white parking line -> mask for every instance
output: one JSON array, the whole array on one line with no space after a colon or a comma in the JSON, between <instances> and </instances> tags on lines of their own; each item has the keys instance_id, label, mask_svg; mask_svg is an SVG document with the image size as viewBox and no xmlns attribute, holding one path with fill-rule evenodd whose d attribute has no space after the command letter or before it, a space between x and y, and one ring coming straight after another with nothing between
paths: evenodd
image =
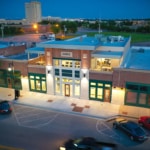
<instances>
[{"instance_id":1,"label":"white parking line","mask_svg":"<svg viewBox=\"0 0 150 150\"><path fill-rule=\"evenodd\" d=\"M96 128L97 132L101 133L99 134L104 134L106 136L120 140L121 140L121 137L117 134L106 124L102 121L98 120L97 119Z\"/></svg>"},{"instance_id":2,"label":"white parking line","mask_svg":"<svg viewBox=\"0 0 150 150\"><path fill-rule=\"evenodd\" d=\"M56 117L60 114L49 111L46 111L41 109L31 108L31 111L29 110L25 111L21 111L21 109L20 110L19 109L20 113L17 112L18 110L16 112L15 107L13 107L14 113L14 115L19 126L29 127L32 128L36 128L44 126L50 123L56 119ZM21 108L24 109L25 110L27 108L29 108L25 106ZM41 112L36 112L35 110L39 111ZM31 112L32 113L29 113L27 112ZM36 113L33 112L35 111Z\"/></svg>"}]
</instances>

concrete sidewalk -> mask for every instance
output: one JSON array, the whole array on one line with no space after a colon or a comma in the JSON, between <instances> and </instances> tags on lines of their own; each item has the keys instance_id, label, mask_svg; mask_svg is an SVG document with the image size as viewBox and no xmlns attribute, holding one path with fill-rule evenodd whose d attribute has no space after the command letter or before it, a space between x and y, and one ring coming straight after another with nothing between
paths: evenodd
<instances>
[{"instance_id":1,"label":"concrete sidewalk","mask_svg":"<svg viewBox=\"0 0 150 150\"><path fill-rule=\"evenodd\" d=\"M109 119L114 118L118 116L122 116L131 117L137 118L142 115L150 115L150 109L138 107L129 106L113 104L105 102L96 101L90 100L86 100L68 97L51 95L33 92L30 92L20 91L20 96L18 100L14 100L14 89L0 88L0 99L3 100L8 100L14 103L30 106L32 106L46 109L68 113L90 117L98 118L103 119Z\"/></svg>"}]
</instances>

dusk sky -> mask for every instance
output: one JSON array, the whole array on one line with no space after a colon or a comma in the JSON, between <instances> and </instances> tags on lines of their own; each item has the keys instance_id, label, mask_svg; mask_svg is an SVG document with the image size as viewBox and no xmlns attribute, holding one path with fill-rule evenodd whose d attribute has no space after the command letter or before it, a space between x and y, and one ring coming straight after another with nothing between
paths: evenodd
<instances>
[{"instance_id":1,"label":"dusk sky","mask_svg":"<svg viewBox=\"0 0 150 150\"><path fill-rule=\"evenodd\" d=\"M42 16L48 16L66 18L89 18L93 19L97 18L104 19L141 19L150 18L150 0L38 0L41 2L42 10ZM25 2L28 2L32 0L0 0L0 18L13 19L21 19L25 18Z\"/></svg>"}]
</instances>

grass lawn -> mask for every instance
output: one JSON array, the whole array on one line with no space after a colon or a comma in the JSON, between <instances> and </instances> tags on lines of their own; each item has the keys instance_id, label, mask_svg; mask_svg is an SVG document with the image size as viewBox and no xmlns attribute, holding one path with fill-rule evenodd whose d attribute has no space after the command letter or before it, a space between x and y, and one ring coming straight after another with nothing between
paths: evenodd
<instances>
[{"instance_id":1,"label":"grass lawn","mask_svg":"<svg viewBox=\"0 0 150 150\"><path fill-rule=\"evenodd\" d=\"M132 36L131 37L131 43L144 42L150 42L150 34L135 33L120 32L104 32L101 34L108 35L117 35L115 36L120 35L126 37ZM93 32L91 33L87 33L88 36L93 36L97 33Z\"/></svg>"}]
</instances>

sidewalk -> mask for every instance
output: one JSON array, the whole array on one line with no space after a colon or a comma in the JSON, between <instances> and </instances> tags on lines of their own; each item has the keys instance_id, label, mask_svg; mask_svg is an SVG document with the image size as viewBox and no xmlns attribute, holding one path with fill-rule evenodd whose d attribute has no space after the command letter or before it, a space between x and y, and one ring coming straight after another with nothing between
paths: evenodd
<instances>
[{"instance_id":1,"label":"sidewalk","mask_svg":"<svg viewBox=\"0 0 150 150\"><path fill-rule=\"evenodd\" d=\"M122 105L113 104L105 102L102 102L90 100L86 100L68 97L51 95L33 92L30 92L20 91L20 96L18 100L14 100L14 89L0 88L0 99L2 100L6 100L10 101L14 103L41 108L67 113L78 115L82 115L84 116L97 118L104 119L111 119L120 116L132 117L137 118L142 115L150 115L150 109L145 108L128 106Z\"/></svg>"}]
</instances>

